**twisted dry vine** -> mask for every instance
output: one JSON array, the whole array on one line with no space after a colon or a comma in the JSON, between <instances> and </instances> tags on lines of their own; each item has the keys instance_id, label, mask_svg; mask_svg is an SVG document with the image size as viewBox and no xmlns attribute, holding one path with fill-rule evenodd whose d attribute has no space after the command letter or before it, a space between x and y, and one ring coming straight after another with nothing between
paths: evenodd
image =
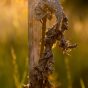
<instances>
[{"instance_id":1,"label":"twisted dry vine","mask_svg":"<svg viewBox=\"0 0 88 88\"><path fill-rule=\"evenodd\" d=\"M57 19L57 23L46 32L42 37L42 42L43 46L42 44L41 56L39 60L38 65L33 67L30 73L30 83L29 88L52 88L52 83L50 83L49 78L48 80L49 75L53 73L54 58L53 60L53 58L52 47L54 43L55 45L56 41L59 41L59 47L61 47L65 53L66 51L67 53L68 49L74 48L78 45L74 44L70 44L66 39L65 41L64 34L65 30L69 29L68 28L68 20L61 6L58 1L59 0L40 0L40 1L37 5L37 6L34 11L35 11L35 15L37 19L41 21L45 19L51 19L52 17L52 13L54 13ZM46 24L44 24L42 30L43 28L45 29ZM43 30L44 32L46 31L44 30Z\"/></svg>"}]
</instances>

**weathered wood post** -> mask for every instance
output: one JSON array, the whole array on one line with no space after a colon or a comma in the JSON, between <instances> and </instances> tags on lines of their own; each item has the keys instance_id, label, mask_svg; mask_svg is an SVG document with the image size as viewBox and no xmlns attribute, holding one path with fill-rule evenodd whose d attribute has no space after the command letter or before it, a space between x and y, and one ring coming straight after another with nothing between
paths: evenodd
<instances>
[{"instance_id":1,"label":"weathered wood post","mask_svg":"<svg viewBox=\"0 0 88 88\"><path fill-rule=\"evenodd\" d=\"M33 13L33 7L34 9L33 3L37 0L29 0L28 3L28 44L29 50L28 54L29 60L29 77L31 80L31 76L33 68L38 64L39 56L39 47L41 32L41 28L40 30L41 26L40 22L35 19Z\"/></svg>"}]
</instances>

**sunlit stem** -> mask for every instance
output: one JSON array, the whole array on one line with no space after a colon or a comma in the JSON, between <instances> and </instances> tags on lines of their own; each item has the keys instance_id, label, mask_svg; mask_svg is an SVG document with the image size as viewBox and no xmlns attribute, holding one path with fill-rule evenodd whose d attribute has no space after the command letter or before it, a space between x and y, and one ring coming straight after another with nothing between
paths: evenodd
<instances>
[{"instance_id":1,"label":"sunlit stem","mask_svg":"<svg viewBox=\"0 0 88 88\"><path fill-rule=\"evenodd\" d=\"M42 34L41 43L40 54L40 58L42 56L44 49L44 41L46 29L46 18L45 16L42 20Z\"/></svg>"}]
</instances>

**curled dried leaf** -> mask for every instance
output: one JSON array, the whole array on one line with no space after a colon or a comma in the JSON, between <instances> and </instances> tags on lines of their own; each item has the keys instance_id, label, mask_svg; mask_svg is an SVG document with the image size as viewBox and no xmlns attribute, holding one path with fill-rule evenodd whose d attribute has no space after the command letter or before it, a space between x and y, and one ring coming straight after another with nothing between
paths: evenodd
<instances>
[{"instance_id":1,"label":"curled dried leaf","mask_svg":"<svg viewBox=\"0 0 88 88\"><path fill-rule=\"evenodd\" d=\"M63 39L60 41L59 47L61 47L63 51L63 55L64 54L70 55L68 54L70 53L72 49L77 47L77 46L76 42L75 44L71 44L70 41L67 41Z\"/></svg>"}]
</instances>

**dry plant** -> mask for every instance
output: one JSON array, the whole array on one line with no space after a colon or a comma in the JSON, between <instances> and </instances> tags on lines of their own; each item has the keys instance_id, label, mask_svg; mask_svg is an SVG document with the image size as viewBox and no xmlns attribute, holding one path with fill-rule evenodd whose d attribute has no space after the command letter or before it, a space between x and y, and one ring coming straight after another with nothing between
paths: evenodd
<instances>
[{"instance_id":1,"label":"dry plant","mask_svg":"<svg viewBox=\"0 0 88 88\"><path fill-rule=\"evenodd\" d=\"M64 34L65 31L68 30L68 19L66 15L65 15L61 5L58 0L39 0L34 9L33 8L34 13L33 14L37 20L39 20L42 24L42 37L40 53L40 58L37 65L31 64L30 65L30 75L29 80L30 78L29 86L28 88L54 88L52 84L54 84L50 82L49 77L53 72L54 68L54 60L52 50L53 45L57 42L55 41L59 41L59 45L58 45L61 49L62 47L63 53L64 53L68 54L70 50L71 49L76 47L77 46L76 44L72 44L68 41L65 39ZM46 23L48 19L51 20L52 18L52 14L56 14L55 15L57 19L56 23L54 23L54 24L46 33ZM33 51L31 54L31 51L29 56L30 60L30 63L34 63L33 60L33 59L37 59L36 58L32 58L33 56ZM29 32L31 32L30 29L31 28L29 28ZM32 22L31 25L29 24L30 26L29 27L32 25ZM29 48L30 50L30 45ZM28 87L24 87L26 88ZM59 88L58 86L57 88ZM30 40L29 41L30 43ZM31 66L32 65L34 66Z\"/></svg>"}]
</instances>

